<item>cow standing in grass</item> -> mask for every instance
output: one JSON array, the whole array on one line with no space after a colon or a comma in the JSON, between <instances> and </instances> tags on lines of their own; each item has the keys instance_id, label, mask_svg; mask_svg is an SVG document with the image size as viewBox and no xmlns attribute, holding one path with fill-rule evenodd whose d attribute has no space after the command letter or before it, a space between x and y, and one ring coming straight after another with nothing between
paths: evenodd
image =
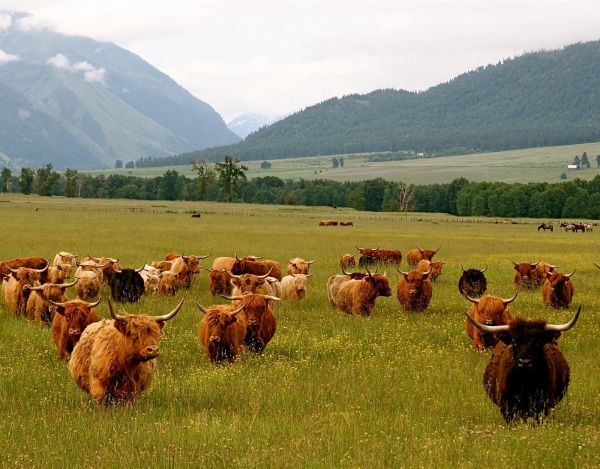
<instances>
[{"instance_id":1,"label":"cow standing in grass","mask_svg":"<svg viewBox=\"0 0 600 469\"><path fill-rule=\"evenodd\" d=\"M563 274L555 270L552 272L547 272L542 291L543 301L546 306L554 308L568 308L572 300L574 290L571 278L575 272L575 270L569 274Z\"/></svg>"},{"instance_id":2,"label":"cow standing in grass","mask_svg":"<svg viewBox=\"0 0 600 469\"><path fill-rule=\"evenodd\" d=\"M296 274L292 275L288 275L282 278L281 282L282 294L281 299L288 299L301 300L305 298L307 293L307 287L308 279L312 274Z\"/></svg>"},{"instance_id":3,"label":"cow standing in grass","mask_svg":"<svg viewBox=\"0 0 600 469\"><path fill-rule=\"evenodd\" d=\"M517 263L512 261L515 271L515 275L514 280L515 285L524 287L529 289L533 289L539 286L539 281L538 283L537 277L536 266L541 263L541 259L535 263L525 262L521 263Z\"/></svg>"},{"instance_id":4,"label":"cow standing in grass","mask_svg":"<svg viewBox=\"0 0 600 469\"><path fill-rule=\"evenodd\" d=\"M548 414L550 410L558 404L566 394L570 378L570 370L567 362L558 347L557 342L561 334L574 326L581 312L581 305L572 319L567 323L558 325L548 324L543 320L526 320L518 317L511 320L508 325L488 326L480 323L467 315L467 319L483 332L496 335L499 339L484 373L483 384L488 395L498 407L506 422L510 424L516 419L539 421Z\"/></svg>"},{"instance_id":5,"label":"cow standing in grass","mask_svg":"<svg viewBox=\"0 0 600 469\"><path fill-rule=\"evenodd\" d=\"M423 272L414 271L410 272L404 272L397 269L401 275L397 288L397 296L398 300L405 311L418 312L425 310L428 306L431 300L432 294L432 287L429 278L431 271Z\"/></svg>"},{"instance_id":6,"label":"cow standing in grass","mask_svg":"<svg viewBox=\"0 0 600 469\"><path fill-rule=\"evenodd\" d=\"M87 326L100 320L95 308L100 303L100 299L93 303L89 303L80 299L76 299L65 302L56 302L49 300L50 303L56 307L56 313L52 320L51 328L52 336L57 348L60 357L65 360L69 358L76 344Z\"/></svg>"},{"instance_id":7,"label":"cow standing in grass","mask_svg":"<svg viewBox=\"0 0 600 469\"><path fill-rule=\"evenodd\" d=\"M408 263L411 267L416 267L421 260L425 260L432 261L433 256L439 251L440 247L434 250L424 249L416 247L418 248L413 249L409 251L406 258Z\"/></svg>"},{"instance_id":8,"label":"cow standing in grass","mask_svg":"<svg viewBox=\"0 0 600 469\"><path fill-rule=\"evenodd\" d=\"M239 353L240 348L246 335L247 323L245 315L239 313L244 309L243 305L236 309L230 305L215 305L205 308L198 304L198 307L204 315L201 320L199 328L199 339L205 350L209 361L214 363L227 360L231 363L235 361Z\"/></svg>"},{"instance_id":9,"label":"cow standing in grass","mask_svg":"<svg viewBox=\"0 0 600 469\"><path fill-rule=\"evenodd\" d=\"M335 305L347 314L359 316L369 316L372 314L376 298L380 296L390 297L392 293L390 288L388 279L384 276L380 274L372 274L367 270L367 274L360 280L349 280L342 282L334 299Z\"/></svg>"},{"instance_id":10,"label":"cow standing in grass","mask_svg":"<svg viewBox=\"0 0 600 469\"><path fill-rule=\"evenodd\" d=\"M301 258L293 258L293 259L288 260L287 274L291 275L298 274L302 274L306 275L309 274L309 270L311 265L317 261L315 260L308 261Z\"/></svg>"},{"instance_id":11,"label":"cow standing in grass","mask_svg":"<svg viewBox=\"0 0 600 469\"><path fill-rule=\"evenodd\" d=\"M272 338L276 330L276 319L271 306L271 302L281 300L278 298L270 295L250 294L236 296L224 297L237 303L237 307L242 306L243 310L242 314L247 323L247 327L244 342L250 351L257 353L261 353Z\"/></svg>"},{"instance_id":12,"label":"cow standing in grass","mask_svg":"<svg viewBox=\"0 0 600 469\"><path fill-rule=\"evenodd\" d=\"M47 263L44 269L37 269L22 267L15 269L9 268L10 276L7 283L3 285L4 293L4 300L7 307L14 315L18 316L25 315L27 302L30 295L30 291L28 287L40 285L40 276L49 268Z\"/></svg>"},{"instance_id":13,"label":"cow standing in grass","mask_svg":"<svg viewBox=\"0 0 600 469\"><path fill-rule=\"evenodd\" d=\"M183 303L183 299L169 314L158 316L151 316L143 314L133 315L116 315L109 299L109 309L112 320L105 320L94 323L86 328L74 349L69 364L69 370L71 375L81 389L87 393L98 403L105 404L124 401L132 399L149 387L156 367L156 359L159 355L158 338L162 336L165 323L176 315Z\"/></svg>"},{"instance_id":14,"label":"cow standing in grass","mask_svg":"<svg viewBox=\"0 0 600 469\"><path fill-rule=\"evenodd\" d=\"M508 305L516 299L517 293L512 298L504 299L490 295L486 295L479 299L465 295L466 299L473 303L467 312L468 315L478 322L490 326L496 326L505 325L509 323L512 317ZM487 348L492 348L498 343L498 339L496 335L484 332L474 326L470 320L465 319L466 330L474 345L478 351L482 351Z\"/></svg>"},{"instance_id":15,"label":"cow standing in grass","mask_svg":"<svg viewBox=\"0 0 600 469\"><path fill-rule=\"evenodd\" d=\"M421 260L418 264L416 270L419 272L426 272L430 271L429 279L434 282L441 274L444 263L440 261L433 262L426 260Z\"/></svg>"},{"instance_id":16,"label":"cow standing in grass","mask_svg":"<svg viewBox=\"0 0 600 469\"><path fill-rule=\"evenodd\" d=\"M25 288L29 290L30 294L26 306L26 312L25 316L30 320L39 323L51 324L54 308L51 309L50 301L62 303L68 301L65 291L66 289L74 286L77 281L70 283L61 283L59 284L49 283L39 286L32 286L26 285Z\"/></svg>"}]
</instances>

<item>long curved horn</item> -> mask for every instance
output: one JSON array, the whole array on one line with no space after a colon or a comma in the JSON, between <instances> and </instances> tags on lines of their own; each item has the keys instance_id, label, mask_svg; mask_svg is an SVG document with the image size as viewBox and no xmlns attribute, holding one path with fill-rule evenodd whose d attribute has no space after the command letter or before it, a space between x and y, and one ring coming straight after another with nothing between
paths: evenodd
<instances>
[{"instance_id":1,"label":"long curved horn","mask_svg":"<svg viewBox=\"0 0 600 469\"><path fill-rule=\"evenodd\" d=\"M515 300L519 292L519 290L517 290L512 298L506 299L502 299L502 302L505 304L503 305L507 305L509 304Z\"/></svg>"},{"instance_id":2,"label":"long curved horn","mask_svg":"<svg viewBox=\"0 0 600 469\"><path fill-rule=\"evenodd\" d=\"M364 248L361 248L356 245L355 244L356 249L362 252Z\"/></svg>"},{"instance_id":3,"label":"long curved horn","mask_svg":"<svg viewBox=\"0 0 600 469\"><path fill-rule=\"evenodd\" d=\"M78 278L73 282L68 284L64 283L59 285L60 288L63 289L69 288L75 285L79 280Z\"/></svg>"},{"instance_id":4,"label":"long curved horn","mask_svg":"<svg viewBox=\"0 0 600 469\"><path fill-rule=\"evenodd\" d=\"M488 266L486 265L483 270L479 271L482 273L484 273L487 269Z\"/></svg>"},{"instance_id":5,"label":"long curved horn","mask_svg":"<svg viewBox=\"0 0 600 469\"><path fill-rule=\"evenodd\" d=\"M157 322L166 321L171 319L177 314L181 307L184 302L185 298L184 297L179 303L172 311L164 315L153 317L153 319Z\"/></svg>"},{"instance_id":6,"label":"long curved horn","mask_svg":"<svg viewBox=\"0 0 600 469\"><path fill-rule=\"evenodd\" d=\"M318 260L314 259L316 260L308 261L307 260L307 264L311 264L316 262Z\"/></svg>"},{"instance_id":7,"label":"long curved horn","mask_svg":"<svg viewBox=\"0 0 600 469\"><path fill-rule=\"evenodd\" d=\"M45 268L41 269L30 269L35 272L41 273L47 270L50 264L48 259L47 261L47 264Z\"/></svg>"},{"instance_id":8,"label":"long curved horn","mask_svg":"<svg viewBox=\"0 0 600 469\"><path fill-rule=\"evenodd\" d=\"M575 269L569 274L565 274L565 277L569 278L573 277L572 276L576 271L576 269Z\"/></svg>"},{"instance_id":9,"label":"long curved horn","mask_svg":"<svg viewBox=\"0 0 600 469\"><path fill-rule=\"evenodd\" d=\"M260 294L257 296L259 296L264 299L274 301L280 301L281 299L277 297L269 295L264 295Z\"/></svg>"},{"instance_id":10,"label":"long curved horn","mask_svg":"<svg viewBox=\"0 0 600 469\"><path fill-rule=\"evenodd\" d=\"M196 304L200 311L205 314L208 314L208 310L203 307L203 306L196 302Z\"/></svg>"},{"instance_id":11,"label":"long curved horn","mask_svg":"<svg viewBox=\"0 0 600 469\"><path fill-rule=\"evenodd\" d=\"M480 300L480 299L473 298L468 295L469 294L464 294L464 297L469 301L475 304L479 304Z\"/></svg>"},{"instance_id":12,"label":"long curved horn","mask_svg":"<svg viewBox=\"0 0 600 469\"><path fill-rule=\"evenodd\" d=\"M397 265L398 264L394 264L395 269L402 275L408 275L409 272L405 272L400 270Z\"/></svg>"},{"instance_id":13,"label":"long curved horn","mask_svg":"<svg viewBox=\"0 0 600 469\"><path fill-rule=\"evenodd\" d=\"M87 303L90 308L97 306L101 301L102 298L100 297L96 302L92 303Z\"/></svg>"},{"instance_id":14,"label":"long curved horn","mask_svg":"<svg viewBox=\"0 0 600 469\"><path fill-rule=\"evenodd\" d=\"M369 270L368 267L365 266L365 268L369 276L369 277L373 277L373 276Z\"/></svg>"},{"instance_id":15,"label":"long curved horn","mask_svg":"<svg viewBox=\"0 0 600 469\"><path fill-rule=\"evenodd\" d=\"M213 256L214 250L212 253L211 251L208 255L202 256L195 256L199 259L204 259L210 257L212 254Z\"/></svg>"},{"instance_id":16,"label":"long curved horn","mask_svg":"<svg viewBox=\"0 0 600 469\"><path fill-rule=\"evenodd\" d=\"M244 299L245 296L244 295L230 296L222 295L220 296L228 300L234 301L238 301Z\"/></svg>"},{"instance_id":17,"label":"long curved horn","mask_svg":"<svg viewBox=\"0 0 600 469\"><path fill-rule=\"evenodd\" d=\"M343 274L346 275L351 275L346 272L345 271L343 265L341 268ZM600 267L599 268L600 270Z\"/></svg>"},{"instance_id":18,"label":"long curved horn","mask_svg":"<svg viewBox=\"0 0 600 469\"><path fill-rule=\"evenodd\" d=\"M507 332L510 330L510 326L508 325L490 326L481 324L469 315L468 312L464 312L467 318L473 325L479 329L484 332L493 333Z\"/></svg>"},{"instance_id":19,"label":"long curved horn","mask_svg":"<svg viewBox=\"0 0 600 469\"><path fill-rule=\"evenodd\" d=\"M122 273L122 270L117 269L113 267L114 272L117 273Z\"/></svg>"},{"instance_id":20,"label":"long curved horn","mask_svg":"<svg viewBox=\"0 0 600 469\"><path fill-rule=\"evenodd\" d=\"M242 261L242 259L241 259L237 256L237 252L235 255L236 260L238 261Z\"/></svg>"},{"instance_id":21,"label":"long curved horn","mask_svg":"<svg viewBox=\"0 0 600 469\"><path fill-rule=\"evenodd\" d=\"M518 266L518 264L511 259L510 260L513 264L514 266Z\"/></svg>"},{"instance_id":22,"label":"long curved horn","mask_svg":"<svg viewBox=\"0 0 600 469\"><path fill-rule=\"evenodd\" d=\"M600 266L594 262L593 264L598 268L600 269Z\"/></svg>"},{"instance_id":23,"label":"long curved horn","mask_svg":"<svg viewBox=\"0 0 600 469\"><path fill-rule=\"evenodd\" d=\"M263 275L258 276L257 274L257 278L261 279L265 279L271 272L273 268L273 266L271 266L271 267L267 273Z\"/></svg>"},{"instance_id":24,"label":"long curved horn","mask_svg":"<svg viewBox=\"0 0 600 469\"><path fill-rule=\"evenodd\" d=\"M13 269L9 267L8 268L11 272L15 274L19 272L17 271L20 269Z\"/></svg>"},{"instance_id":25,"label":"long curved horn","mask_svg":"<svg viewBox=\"0 0 600 469\"><path fill-rule=\"evenodd\" d=\"M432 270L431 265L429 271L425 272L423 272L423 277L427 277L431 274Z\"/></svg>"},{"instance_id":26,"label":"long curved horn","mask_svg":"<svg viewBox=\"0 0 600 469\"><path fill-rule=\"evenodd\" d=\"M126 316L122 316L117 314L116 315L113 309L112 303L111 303L110 299L108 299L109 311L111 317L115 320L126 320Z\"/></svg>"},{"instance_id":27,"label":"long curved horn","mask_svg":"<svg viewBox=\"0 0 600 469\"><path fill-rule=\"evenodd\" d=\"M461 262L461 268L464 274L465 272L466 274L466 270L465 270L463 265Z\"/></svg>"},{"instance_id":28,"label":"long curved horn","mask_svg":"<svg viewBox=\"0 0 600 469\"><path fill-rule=\"evenodd\" d=\"M52 300L48 300L49 302L55 306L60 307L65 307L67 303L63 303L55 302Z\"/></svg>"},{"instance_id":29,"label":"long curved horn","mask_svg":"<svg viewBox=\"0 0 600 469\"><path fill-rule=\"evenodd\" d=\"M294 259L290 259L289 261L288 259L288 264L293 264L291 265L295 264L291 261Z\"/></svg>"},{"instance_id":30,"label":"long curved horn","mask_svg":"<svg viewBox=\"0 0 600 469\"><path fill-rule=\"evenodd\" d=\"M437 250L438 252L441 247L440 245L438 248L433 251L436 253L437 253Z\"/></svg>"},{"instance_id":31,"label":"long curved horn","mask_svg":"<svg viewBox=\"0 0 600 469\"><path fill-rule=\"evenodd\" d=\"M239 308L235 310L230 313L230 316L234 317L238 314L244 309L245 305L242 304Z\"/></svg>"},{"instance_id":32,"label":"long curved horn","mask_svg":"<svg viewBox=\"0 0 600 469\"><path fill-rule=\"evenodd\" d=\"M533 267L537 266L541 261L543 259L540 259L535 263L530 264L533 266L531 267Z\"/></svg>"},{"instance_id":33,"label":"long curved horn","mask_svg":"<svg viewBox=\"0 0 600 469\"><path fill-rule=\"evenodd\" d=\"M135 269L135 272L139 273L144 270L145 270L145 267L147 266L143 265L145 266L139 269Z\"/></svg>"},{"instance_id":34,"label":"long curved horn","mask_svg":"<svg viewBox=\"0 0 600 469\"><path fill-rule=\"evenodd\" d=\"M42 291L44 290L44 286L35 286L35 287L28 284L23 287L23 288L27 290L34 291Z\"/></svg>"},{"instance_id":35,"label":"long curved horn","mask_svg":"<svg viewBox=\"0 0 600 469\"><path fill-rule=\"evenodd\" d=\"M580 305L576 313L572 319L568 322L567 323L558 325L554 324L546 324L545 330L548 331L557 331L562 332L566 331L574 326L580 314L582 306Z\"/></svg>"},{"instance_id":36,"label":"long curved horn","mask_svg":"<svg viewBox=\"0 0 600 469\"><path fill-rule=\"evenodd\" d=\"M225 272L229 277L234 278L241 278L242 275L238 275L234 274L227 269L224 269Z\"/></svg>"}]
</instances>

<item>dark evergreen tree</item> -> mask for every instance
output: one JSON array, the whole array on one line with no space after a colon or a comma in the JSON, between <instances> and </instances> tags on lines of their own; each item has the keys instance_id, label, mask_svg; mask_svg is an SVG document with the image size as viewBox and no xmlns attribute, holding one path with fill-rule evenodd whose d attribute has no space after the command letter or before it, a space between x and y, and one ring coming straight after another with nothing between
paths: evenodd
<instances>
[{"instance_id":1,"label":"dark evergreen tree","mask_svg":"<svg viewBox=\"0 0 600 469\"><path fill-rule=\"evenodd\" d=\"M120 169L123 167L123 163L122 160L119 159L115 161L115 169Z\"/></svg>"},{"instance_id":2,"label":"dark evergreen tree","mask_svg":"<svg viewBox=\"0 0 600 469\"><path fill-rule=\"evenodd\" d=\"M74 197L77 195L77 191L78 171L73 169L66 169L64 173L65 182L64 191L64 195L67 197Z\"/></svg>"},{"instance_id":3,"label":"dark evergreen tree","mask_svg":"<svg viewBox=\"0 0 600 469\"><path fill-rule=\"evenodd\" d=\"M44 166L38 169L35 174L35 182L38 194L44 196L50 196L52 195L56 185L60 181L60 176L57 172L53 171L53 166L50 162Z\"/></svg>"},{"instance_id":4,"label":"dark evergreen tree","mask_svg":"<svg viewBox=\"0 0 600 469\"><path fill-rule=\"evenodd\" d=\"M10 169L6 167L3 167L0 177L0 190L3 192L10 192L10 186L12 177L12 173Z\"/></svg>"},{"instance_id":5,"label":"dark evergreen tree","mask_svg":"<svg viewBox=\"0 0 600 469\"><path fill-rule=\"evenodd\" d=\"M590 167L590 163L588 159L586 151L585 153L584 151L580 162L581 167L584 168L589 169Z\"/></svg>"},{"instance_id":6,"label":"dark evergreen tree","mask_svg":"<svg viewBox=\"0 0 600 469\"><path fill-rule=\"evenodd\" d=\"M35 174L32 169L23 167L20 174L18 180L21 191L24 194L31 194L33 190L34 180Z\"/></svg>"}]
</instances>

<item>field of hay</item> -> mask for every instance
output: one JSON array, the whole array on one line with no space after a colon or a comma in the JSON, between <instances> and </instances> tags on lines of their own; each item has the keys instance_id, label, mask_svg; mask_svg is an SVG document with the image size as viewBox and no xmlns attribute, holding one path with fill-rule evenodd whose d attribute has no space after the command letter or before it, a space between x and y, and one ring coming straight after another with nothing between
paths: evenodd
<instances>
[{"instance_id":1,"label":"field of hay","mask_svg":"<svg viewBox=\"0 0 600 469\"><path fill-rule=\"evenodd\" d=\"M260 357L244 351L234 366L209 364L196 337L200 316L193 302L208 305L226 300L211 298L205 272L189 291L180 291L176 298L144 297L138 304L126 305L125 311L165 314L182 298L187 299L179 315L167 324L155 377L150 389L131 404L100 408L78 389L59 359L48 329L14 317L0 304L0 467L486 467L597 467L600 463L600 325L597 289L600 272L591 262L600 262L597 249L600 233L537 232L534 224L502 225L448 220L437 224L397 214L378 214L315 208L202 203L80 200L0 194L0 259L34 255L52 256L61 249L84 255L119 257L125 267L138 267L171 251L199 254L227 255L261 255L284 263L291 257L316 258L305 302L281 301L275 310L278 322L276 336ZM576 268L574 303L569 310L553 311L543 307L540 291L522 292L511 306L513 313L565 323L581 302L584 309L577 325L560 339L560 346L571 367L571 384L566 397L541 425L516 424L508 428L480 384L489 353L476 353L465 332L464 314L469 304L459 295L456 287L462 266L488 266L488 292L508 298L514 294L512 260L535 261L541 257L568 272ZM355 245L407 250L415 247L441 247L437 257L446 263L442 275L433 286L433 299L427 312L403 313L395 296L378 299L371 318L349 317L330 308L324 286L329 275L339 272L339 254L356 253ZM320 218L354 219L355 227L317 227ZM108 318L107 289L103 287L99 313ZM394 291L400 275L389 267L386 271ZM192 209L201 212L201 218L190 218Z\"/></svg>"}]
</instances>

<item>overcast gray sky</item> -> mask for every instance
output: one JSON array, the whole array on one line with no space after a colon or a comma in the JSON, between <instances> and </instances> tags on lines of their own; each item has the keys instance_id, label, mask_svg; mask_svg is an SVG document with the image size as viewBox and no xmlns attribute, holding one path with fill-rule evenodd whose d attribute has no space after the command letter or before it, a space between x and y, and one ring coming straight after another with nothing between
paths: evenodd
<instances>
[{"instance_id":1,"label":"overcast gray sky","mask_svg":"<svg viewBox=\"0 0 600 469\"><path fill-rule=\"evenodd\" d=\"M32 12L37 23L67 34L77 34L115 43L134 52L170 76L196 96L212 105L227 121L244 112L256 112L272 116L290 113L331 97L352 93L364 93L379 88L423 90L477 67L530 51L558 48L575 42L600 39L600 0L363 0L243 1L219 0L1 0L4 9Z\"/></svg>"}]
</instances>

